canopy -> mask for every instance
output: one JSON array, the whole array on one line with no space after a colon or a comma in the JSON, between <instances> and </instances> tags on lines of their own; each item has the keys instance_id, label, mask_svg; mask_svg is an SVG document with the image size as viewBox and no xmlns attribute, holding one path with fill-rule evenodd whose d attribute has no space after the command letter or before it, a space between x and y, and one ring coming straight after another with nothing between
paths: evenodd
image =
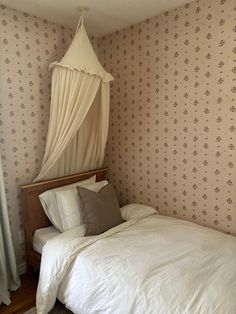
<instances>
[{"instance_id":1,"label":"canopy","mask_svg":"<svg viewBox=\"0 0 236 314\"><path fill-rule=\"evenodd\" d=\"M98 168L102 166L104 158L104 154L108 131L109 115L109 82L113 79L111 75L104 70L97 57L93 49L83 24L83 17L79 22L75 36L68 50L60 62L55 62L50 65L53 70L52 79L51 102L49 124L45 152L40 172L34 181L53 178Z\"/></svg>"}]
</instances>

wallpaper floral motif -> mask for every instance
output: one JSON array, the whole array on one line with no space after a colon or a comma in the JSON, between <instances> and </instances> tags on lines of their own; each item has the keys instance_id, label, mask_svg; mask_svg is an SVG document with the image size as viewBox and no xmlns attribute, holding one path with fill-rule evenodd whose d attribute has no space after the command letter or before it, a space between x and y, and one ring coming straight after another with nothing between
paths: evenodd
<instances>
[{"instance_id":1,"label":"wallpaper floral motif","mask_svg":"<svg viewBox=\"0 0 236 314\"><path fill-rule=\"evenodd\" d=\"M141 202L155 206L161 214L182 218L236 235L236 62L236 0L201 0L189 4L113 34L106 36L99 40L99 56L107 71L111 72L115 79L111 88L111 109L110 126L106 162L109 167L109 175L119 194L121 203L134 202Z\"/></svg>"}]
</instances>

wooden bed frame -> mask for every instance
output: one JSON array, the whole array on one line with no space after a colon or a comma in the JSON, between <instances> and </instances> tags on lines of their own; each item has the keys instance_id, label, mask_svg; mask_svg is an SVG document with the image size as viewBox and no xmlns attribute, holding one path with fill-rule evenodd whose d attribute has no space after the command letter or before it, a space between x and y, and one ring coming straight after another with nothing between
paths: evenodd
<instances>
[{"instance_id":1,"label":"wooden bed frame","mask_svg":"<svg viewBox=\"0 0 236 314\"><path fill-rule=\"evenodd\" d=\"M28 272L34 270L39 270L40 267L41 255L33 250L33 238L34 232L38 229L50 226L51 224L44 211L41 204L38 196L45 191L51 189L70 184L86 179L96 174L96 181L100 181L104 180L106 176L107 168L102 168L104 169L95 170L78 174L67 176L45 181L43 181L26 185L20 186L22 198L23 222L24 227L26 252L27 270Z\"/></svg>"}]
</instances>

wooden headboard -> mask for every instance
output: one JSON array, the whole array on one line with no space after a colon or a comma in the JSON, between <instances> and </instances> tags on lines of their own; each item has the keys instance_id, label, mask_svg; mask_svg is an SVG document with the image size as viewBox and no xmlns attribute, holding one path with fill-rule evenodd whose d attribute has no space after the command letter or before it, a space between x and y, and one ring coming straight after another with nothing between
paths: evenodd
<instances>
[{"instance_id":1,"label":"wooden headboard","mask_svg":"<svg viewBox=\"0 0 236 314\"><path fill-rule=\"evenodd\" d=\"M26 185L20 186L22 198L23 221L25 237L26 252L27 266L28 272L32 267L39 270L40 261L41 257L38 253L33 250L33 243L32 241L34 232L38 229L50 226L51 224L46 215L43 209L38 196L45 191L51 189L70 184L86 179L96 174L96 181L104 180L106 176L107 168L102 168L104 169L95 170L54 179L30 184Z\"/></svg>"}]
</instances>

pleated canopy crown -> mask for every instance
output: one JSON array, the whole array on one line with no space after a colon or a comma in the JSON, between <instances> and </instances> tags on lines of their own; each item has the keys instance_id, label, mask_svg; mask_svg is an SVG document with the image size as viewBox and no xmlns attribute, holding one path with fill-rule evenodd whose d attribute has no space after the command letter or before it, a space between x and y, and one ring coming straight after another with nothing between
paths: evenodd
<instances>
[{"instance_id":1,"label":"pleated canopy crown","mask_svg":"<svg viewBox=\"0 0 236 314\"><path fill-rule=\"evenodd\" d=\"M104 82L108 82L114 79L110 74L106 72L101 64L98 59L91 44L84 26L83 22L80 22L79 28L75 35L75 36L70 46L64 56L59 63L55 62L50 65L50 67L54 67L54 66L58 65L84 71L86 73L99 76Z\"/></svg>"}]
</instances>

